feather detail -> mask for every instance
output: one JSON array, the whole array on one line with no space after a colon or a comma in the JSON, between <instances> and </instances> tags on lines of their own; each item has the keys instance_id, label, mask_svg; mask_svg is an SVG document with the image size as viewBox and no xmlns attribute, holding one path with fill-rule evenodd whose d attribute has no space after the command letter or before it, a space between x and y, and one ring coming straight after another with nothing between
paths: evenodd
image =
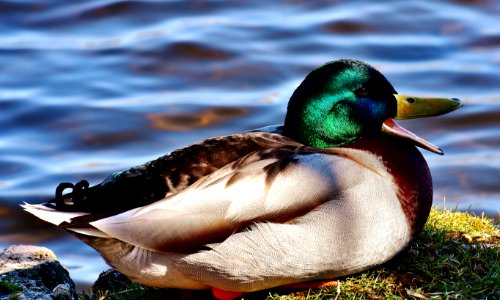
<instances>
[{"instance_id":1,"label":"feather detail","mask_svg":"<svg viewBox=\"0 0 500 300\"><path fill-rule=\"evenodd\" d=\"M79 212L64 212L58 211L53 207L48 204L29 204L25 202L25 203L20 206L26 211L45 221L53 224L59 226L64 223L70 223L72 218L86 215L89 213Z\"/></svg>"}]
</instances>

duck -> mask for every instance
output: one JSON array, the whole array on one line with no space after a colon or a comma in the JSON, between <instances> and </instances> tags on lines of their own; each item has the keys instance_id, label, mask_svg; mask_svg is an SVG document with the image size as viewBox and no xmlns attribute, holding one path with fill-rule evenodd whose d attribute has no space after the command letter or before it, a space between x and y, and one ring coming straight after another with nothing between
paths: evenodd
<instances>
[{"instance_id":1,"label":"duck","mask_svg":"<svg viewBox=\"0 0 500 300\"><path fill-rule=\"evenodd\" d=\"M284 123L226 136L211 138L172 152L142 165L112 174L98 185L90 186L85 179L75 184L62 183L57 187L55 199L42 204L22 204L23 209L37 217L67 230L100 253L109 265L136 282L153 287L188 289L211 289L218 299L231 299L246 293L299 283L325 281L367 270L388 261L406 248L420 233L428 217L432 203L433 188L431 175L425 159L417 147L442 155L441 149L399 125L394 120L408 119L441 115L462 107L464 102L456 98L432 98L398 94L383 74L368 64L358 60L342 59L327 63L311 71L293 93L289 101Z\"/></svg>"}]
</instances>

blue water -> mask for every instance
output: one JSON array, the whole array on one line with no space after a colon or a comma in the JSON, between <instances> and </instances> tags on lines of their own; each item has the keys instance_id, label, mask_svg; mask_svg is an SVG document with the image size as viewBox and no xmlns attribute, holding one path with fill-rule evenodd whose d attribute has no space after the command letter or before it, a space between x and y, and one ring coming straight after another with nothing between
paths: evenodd
<instances>
[{"instance_id":1,"label":"blue water","mask_svg":"<svg viewBox=\"0 0 500 300\"><path fill-rule=\"evenodd\" d=\"M0 1L0 247L22 243L44 245L53 249L80 286L89 285L106 266L95 252L63 231L35 219L20 210L18 205L24 201L33 203L51 199L58 182L87 179L94 185L112 172L150 160L180 147L208 137L233 133L281 122L291 93L309 71L328 61L341 58L361 59L375 66L384 73L400 93L462 98L465 104L464 108L443 117L400 122L405 126L442 148L446 156L424 153L434 177L435 202L441 206L446 197L446 205L498 217L500 203L500 2L491 0L424 1L208 1L65 1Z\"/></svg>"}]
</instances>

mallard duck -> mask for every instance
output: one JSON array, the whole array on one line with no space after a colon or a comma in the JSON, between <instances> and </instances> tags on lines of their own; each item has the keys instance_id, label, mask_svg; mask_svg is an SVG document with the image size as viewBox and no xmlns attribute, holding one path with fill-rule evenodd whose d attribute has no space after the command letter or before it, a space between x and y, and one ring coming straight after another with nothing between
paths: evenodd
<instances>
[{"instance_id":1,"label":"mallard duck","mask_svg":"<svg viewBox=\"0 0 500 300\"><path fill-rule=\"evenodd\" d=\"M440 115L461 107L463 102L454 98L424 98L399 94L382 74L368 64L354 60L337 60L311 71L290 98L284 124L202 141L134 168L113 174L99 184L92 187L85 181L59 184L54 201L39 205L23 204L25 210L44 220L66 229L98 251L110 265L136 282L150 286L189 289L211 289L215 291L250 292L295 283L329 279L362 271L384 263L404 249L421 231L430 211L433 190L431 175L425 160L415 146L440 154L440 149L398 125L394 120Z\"/></svg>"}]
</instances>

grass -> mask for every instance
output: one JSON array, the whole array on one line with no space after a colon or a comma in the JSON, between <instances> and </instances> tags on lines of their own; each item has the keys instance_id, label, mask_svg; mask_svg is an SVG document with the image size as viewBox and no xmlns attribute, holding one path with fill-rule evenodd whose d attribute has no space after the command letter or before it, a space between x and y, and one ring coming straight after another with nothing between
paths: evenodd
<instances>
[{"instance_id":1,"label":"grass","mask_svg":"<svg viewBox=\"0 0 500 300\"><path fill-rule=\"evenodd\" d=\"M356 299L500 299L500 231L491 219L466 213L447 210L433 209L421 235L408 249L386 264L365 272L339 279L336 286L313 290L286 292L277 289L245 295L245 299L289 300ZM125 291L118 288L97 290L94 295L81 295L81 299L207 299L208 294L195 294L198 292L182 292L175 290L161 290L144 287L136 284L128 284Z\"/></svg>"},{"instance_id":2,"label":"grass","mask_svg":"<svg viewBox=\"0 0 500 300\"><path fill-rule=\"evenodd\" d=\"M16 283L11 281L8 277L5 277L0 279L0 298L2 299L13 300L18 298L18 294L17 293L22 291L23 289L20 285ZM6 296L9 295L8 297Z\"/></svg>"}]
</instances>

